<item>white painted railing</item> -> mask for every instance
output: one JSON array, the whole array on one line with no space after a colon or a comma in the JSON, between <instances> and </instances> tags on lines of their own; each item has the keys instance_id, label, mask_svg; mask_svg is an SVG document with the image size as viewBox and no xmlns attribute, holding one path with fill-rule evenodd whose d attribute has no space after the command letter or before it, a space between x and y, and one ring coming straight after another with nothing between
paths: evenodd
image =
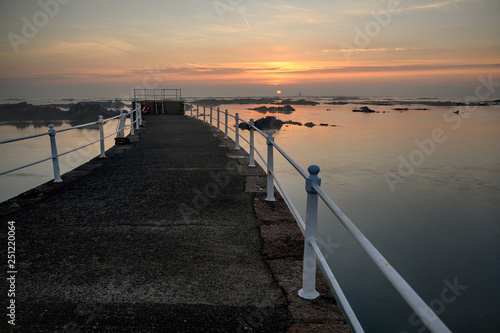
<instances>
[{"instance_id":1,"label":"white painted railing","mask_svg":"<svg viewBox=\"0 0 500 333\"><path fill-rule=\"evenodd\" d=\"M118 138L125 138L125 128L130 126L130 134L134 136L134 130L139 128L142 123L142 115L140 111L140 106L136 105L134 109L125 113L122 110L119 115L104 120L101 115L97 121L58 130L55 130L53 124L49 125L48 132L0 141L0 144L4 144L31 139L48 135L50 138L51 156L40 160L16 167L12 169L0 172L0 176L41 163L52 160L54 178L54 182L62 182L59 163L59 157L69 154L97 143L100 142L100 158L105 158L105 144L104 140L116 134ZM96 124L99 125L100 135L99 139L89 143L67 151L59 154L57 148L56 134L59 133L91 126ZM118 130L105 136L104 129L104 124L115 119L119 119ZM126 117L129 116L131 120L129 125L125 126Z\"/></svg>"},{"instance_id":2,"label":"white painted railing","mask_svg":"<svg viewBox=\"0 0 500 333\"><path fill-rule=\"evenodd\" d=\"M274 194L274 185L275 183L303 232L305 241L304 248L302 289L298 291L299 296L305 299L316 299L320 294L315 290L316 276L316 262L318 261L326 275L355 332L364 332L362 327L329 266L317 242L318 198L322 199L327 206L360 245L370 258L408 304L422 320L431 332L451 332L431 309L380 253L355 225L329 197L321 188L321 180L318 176L320 169L317 165L310 165L307 172L303 169L281 148L274 142L273 131L268 131L267 135L255 126L252 119L248 122L241 119L237 113L233 116L227 110L221 111L219 107L214 111L218 114L213 117L213 106L207 116L207 107L191 104L185 104L185 114L198 119L213 126L213 119L217 122L216 126L219 133L224 126L224 138L228 139L228 130L233 131L235 136L235 149L240 149L240 138L248 143L250 159L248 167L255 167L254 156L256 152L267 169L267 201L275 201ZM274 169L274 148L278 151L297 171L305 180L305 187L307 194L306 219L305 223L276 176ZM266 139L267 147L267 160L263 157L255 147L254 139L254 131ZM250 141L247 140L239 134L239 122L248 124L250 131ZM234 130L228 122L229 116L235 119ZM223 112L225 121L221 123L220 116Z\"/></svg>"}]
</instances>

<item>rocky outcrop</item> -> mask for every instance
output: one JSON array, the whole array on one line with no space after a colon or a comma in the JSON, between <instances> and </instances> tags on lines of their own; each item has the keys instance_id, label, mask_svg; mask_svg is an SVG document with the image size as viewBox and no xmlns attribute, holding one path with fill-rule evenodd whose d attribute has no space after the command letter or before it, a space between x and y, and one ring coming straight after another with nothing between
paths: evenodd
<instances>
[{"instance_id":1,"label":"rocky outcrop","mask_svg":"<svg viewBox=\"0 0 500 333\"><path fill-rule=\"evenodd\" d=\"M370 113L375 113L376 111L369 108L366 106L364 106L359 109L354 109L353 112L357 112Z\"/></svg>"},{"instance_id":2,"label":"rocky outcrop","mask_svg":"<svg viewBox=\"0 0 500 333\"><path fill-rule=\"evenodd\" d=\"M254 121L254 123L257 128L261 130L280 130L284 124L285 123L281 120L273 116L266 116L268 117L257 119L259 120ZM249 130L250 126L248 124L244 123L240 123L238 128L245 130Z\"/></svg>"},{"instance_id":3,"label":"rocky outcrop","mask_svg":"<svg viewBox=\"0 0 500 333\"><path fill-rule=\"evenodd\" d=\"M117 115L119 111L109 111L98 104L86 103L71 104L69 111L64 111L59 108L52 106L39 106L21 102L23 103L11 104L6 104L0 105L0 121L43 121L64 120L68 120L72 122L96 121L101 114L105 118L108 118Z\"/></svg>"},{"instance_id":4,"label":"rocky outcrop","mask_svg":"<svg viewBox=\"0 0 500 333\"><path fill-rule=\"evenodd\" d=\"M252 110L254 110L263 113L268 113L266 112L273 113L280 113L289 114L296 110L290 105L286 105L282 107L270 106L271 107L263 106L249 109Z\"/></svg>"},{"instance_id":5,"label":"rocky outcrop","mask_svg":"<svg viewBox=\"0 0 500 333\"><path fill-rule=\"evenodd\" d=\"M286 121L283 121L273 116L269 116L267 117L258 119L254 123L257 128L261 130L279 130L285 125L290 125L305 126L311 128L318 125L311 122L308 122L304 124L300 122L290 120ZM243 130L249 130L249 125L245 123L240 123L239 128ZM335 127L338 125L330 125L322 122L319 126L327 127L328 126Z\"/></svg>"},{"instance_id":6,"label":"rocky outcrop","mask_svg":"<svg viewBox=\"0 0 500 333\"><path fill-rule=\"evenodd\" d=\"M318 104L319 104L319 102L302 99L299 100L285 99L280 102L274 104L289 105L307 105L314 106Z\"/></svg>"}]
</instances>

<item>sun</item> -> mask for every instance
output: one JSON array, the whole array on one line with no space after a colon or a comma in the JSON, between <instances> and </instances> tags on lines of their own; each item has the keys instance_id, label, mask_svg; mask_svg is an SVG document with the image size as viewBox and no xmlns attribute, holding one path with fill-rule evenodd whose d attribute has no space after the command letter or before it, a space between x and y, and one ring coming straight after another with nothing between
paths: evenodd
<instances>
[{"instance_id":1,"label":"sun","mask_svg":"<svg viewBox=\"0 0 500 333\"><path fill-rule=\"evenodd\" d=\"M279 90L275 93L280 94L283 92L280 90Z\"/></svg>"}]
</instances>

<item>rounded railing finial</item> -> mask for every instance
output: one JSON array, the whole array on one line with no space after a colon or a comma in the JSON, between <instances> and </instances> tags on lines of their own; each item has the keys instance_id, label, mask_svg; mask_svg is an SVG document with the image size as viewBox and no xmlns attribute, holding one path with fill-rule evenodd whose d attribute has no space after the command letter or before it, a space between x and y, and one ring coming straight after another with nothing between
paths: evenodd
<instances>
[{"instance_id":1,"label":"rounded railing finial","mask_svg":"<svg viewBox=\"0 0 500 333\"><path fill-rule=\"evenodd\" d=\"M318 175L320 171L320 167L316 165L312 165L308 167L308 172L312 175Z\"/></svg>"}]
</instances>

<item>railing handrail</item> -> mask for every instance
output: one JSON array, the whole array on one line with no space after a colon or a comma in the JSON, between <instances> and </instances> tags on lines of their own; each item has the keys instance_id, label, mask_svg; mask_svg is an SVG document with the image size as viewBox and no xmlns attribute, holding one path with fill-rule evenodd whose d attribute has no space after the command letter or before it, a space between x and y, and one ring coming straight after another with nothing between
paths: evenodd
<instances>
[{"instance_id":1,"label":"railing handrail","mask_svg":"<svg viewBox=\"0 0 500 333\"><path fill-rule=\"evenodd\" d=\"M22 141L28 139L44 136L50 134L47 132L43 133L40 133L28 136L21 137L9 139L4 140L0 141L0 144L10 143L13 142Z\"/></svg>"},{"instance_id":2,"label":"railing handrail","mask_svg":"<svg viewBox=\"0 0 500 333\"><path fill-rule=\"evenodd\" d=\"M105 119L99 116L99 120L83 124L57 130L54 129L52 124L49 125L49 131L44 133L40 133L28 136L9 139L0 141L0 144L5 144L45 136L47 135L51 137L51 142L52 156L8 170L0 172L0 176L41 163L45 162L52 159L54 163L53 167L54 169L54 176L55 182L61 181L60 177L58 157L71 153L97 143L101 141L101 157L106 157L105 154L104 139L108 138L122 131L129 126L131 127L131 134L133 134L133 128L135 123L139 124L141 121L141 117L140 106L136 105L136 107L124 114L122 110L119 115ZM96 124L100 126L100 139L94 141L62 153L57 153L57 148L55 141L55 134L91 126ZM123 120L119 126L118 130L105 137L104 138L103 126L106 122L119 118ZM130 125L125 126L125 118L130 115L133 119L134 112L136 115L135 120L132 120Z\"/></svg>"},{"instance_id":3,"label":"railing handrail","mask_svg":"<svg viewBox=\"0 0 500 333\"><path fill-rule=\"evenodd\" d=\"M248 122L236 116L231 115L225 110L226 120L225 126L227 139L228 125L227 121L228 115L236 119L236 127L239 121L247 124L251 129L256 131L266 139L268 147L274 147L296 170L300 175L306 179L306 189L308 193L308 214L313 210L312 221L317 224L317 197L319 196L336 217L355 239L367 254L406 302L423 321L426 326L433 332L451 332L446 326L413 289L390 264L347 216L322 189L320 185L320 178L316 176L319 172L319 167L311 166L309 174L285 152L282 148L277 145L270 130L268 136L255 126L252 121ZM253 132L250 141L244 140L250 145L251 157L254 149L262 161L268 168L268 177L272 177L273 181L277 184L282 195L305 236L305 243L306 251L310 248L314 253L314 261L318 260L333 288L341 304L355 331L360 333L364 331L342 290L326 261L323 254L316 241L316 225L310 226L314 229L312 234L308 229L310 216L306 216L306 224L303 220L276 176L273 168L272 155L268 156L268 164L253 143ZM314 289L315 279L315 264L313 269L306 272L306 253L304 253L304 284L298 295L305 298L313 299L317 293ZM270 195L270 191L274 192L274 185L271 190L268 185L267 192L269 201L274 201L274 194ZM311 281L306 281L306 274L313 275L312 297L310 293ZM217 128L219 128L219 112L222 112L217 108ZM309 210L310 201L316 205L315 209ZM241 136L237 130L230 129L237 135ZM213 117L210 113L210 126ZM307 286L309 292L303 291ZM202 119L205 121L205 111ZM236 145L239 149L238 138ZM190 104L191 111L194 104ZM199 118L199 112L195 117Z\"/></svg>"},{"instance_id":4,"label":"railing handrail","mask_svg":"<svg viewBox=\"0 0 500 333\"><path fill-rule=\"evenodd\" d=\"M4 140L0 141L0 144L10 143L13 142L20 141L33 138L44 136L50 134L47 132L42 132L44 133L40 133L28 136L21 137L9 139ZM84 124L78 125L70 127L57 130L54 132L58 133L67 131L80 128L89 126L94 125L99 123L99 121L93 121L95 122L91 122ZM105 122L109 122L109 121L117 118L121 116L119 115L110 118L104 119L102 120ZM126 115L129 115L131 111L128 111Z\"/></svg>"}]
</instances>

